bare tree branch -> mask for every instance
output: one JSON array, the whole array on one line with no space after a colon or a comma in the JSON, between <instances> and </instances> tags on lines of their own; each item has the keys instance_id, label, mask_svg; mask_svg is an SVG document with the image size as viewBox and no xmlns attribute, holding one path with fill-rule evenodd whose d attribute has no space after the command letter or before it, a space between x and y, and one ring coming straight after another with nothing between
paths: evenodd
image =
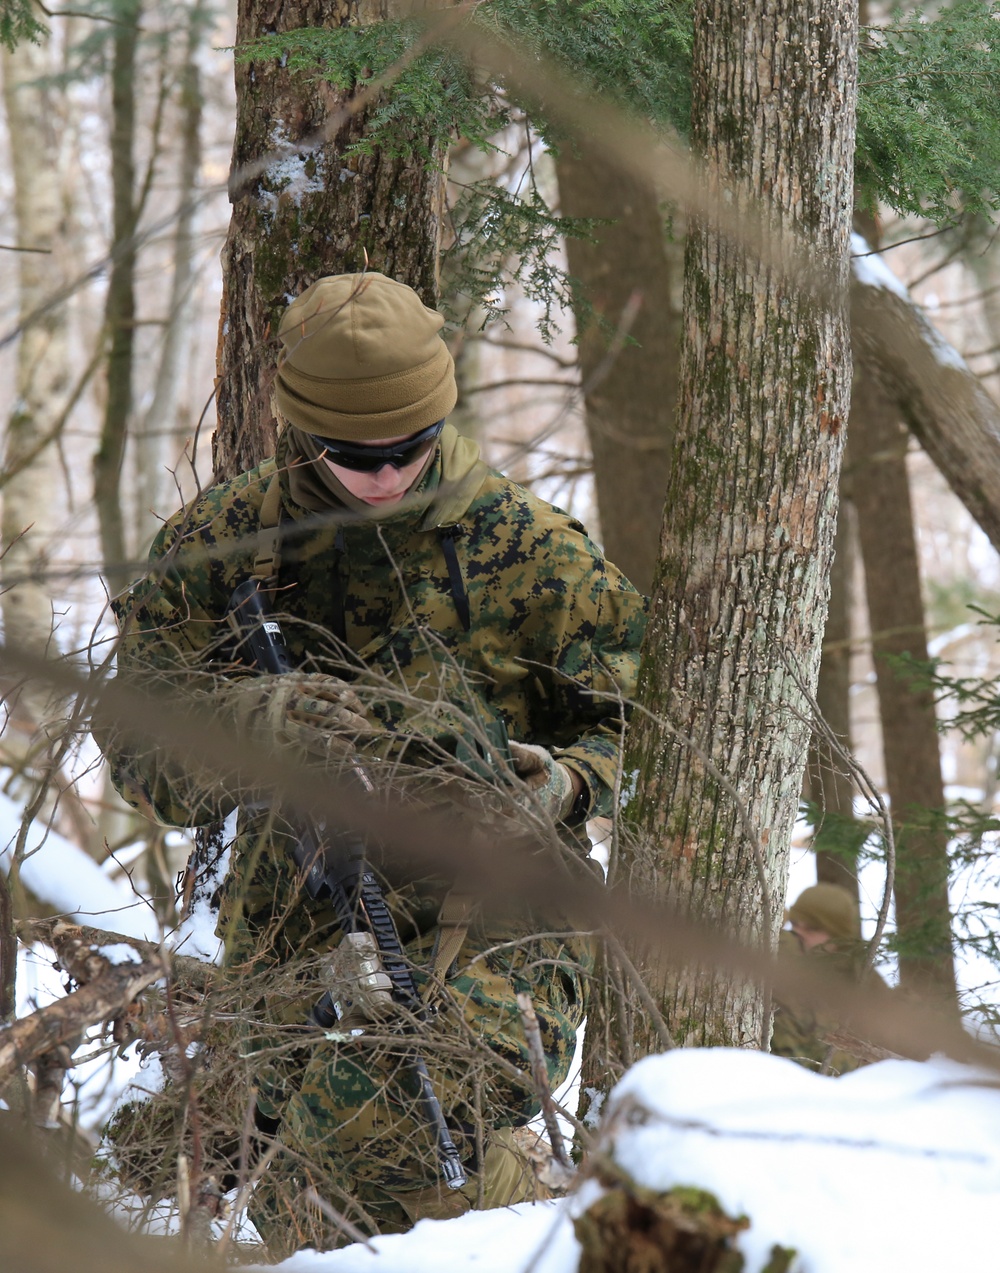
<instances>
[{"instance_id":1,"label":"bare tree branch","mask_svg":"<svg viewBox=\"0 0 1000 1273\"><path fill-rule=\"evenodd\" d=\"M112 966L95 980L54 1003L4 1027L0 1032L0 1085L20 1067L27 1064L36 1057L66 1042L92 1025L119 1015L140 992L164 975L163 964L129 964Z\"/></svg>"}]
</instances>

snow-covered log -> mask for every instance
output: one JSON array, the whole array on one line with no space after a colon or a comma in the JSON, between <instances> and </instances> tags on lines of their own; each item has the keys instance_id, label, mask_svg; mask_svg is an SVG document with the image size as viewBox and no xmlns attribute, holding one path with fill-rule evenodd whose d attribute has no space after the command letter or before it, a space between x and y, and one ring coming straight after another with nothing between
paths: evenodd
<instances>
[{"instance_id":1,"label":"snow-covered log","mask_svg":"<svg viewBox=\"0 0 1000 1273\"><path fill-rule=\"evenodd\" d=\"M861 235L853 235L852 327L855 356L880 384L887 395L898 407L903 420L994 546L1000 552L1000 409L958 352L937 332L878 253L873 253Z\"/></svg>"}]
</instances>

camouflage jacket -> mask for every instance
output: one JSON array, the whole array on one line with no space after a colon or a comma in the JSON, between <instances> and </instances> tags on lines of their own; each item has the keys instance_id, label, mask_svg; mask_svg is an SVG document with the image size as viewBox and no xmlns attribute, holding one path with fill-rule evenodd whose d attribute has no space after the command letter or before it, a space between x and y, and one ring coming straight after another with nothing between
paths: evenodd
<instances>
[{"instance_id":1,"label":"camouflage jacket","mask_svg":"<svg viewBox=\"0 0 1000 1273\"><path fill-rule=\"evenodd\" d=\"M851 1053L831 1046L824 1036L841 1028L850 1029L849 1022L840 1021L828 1012L820 1011L806 1001L776 1002L770 1050L773 1054L787 1057L818 1073L824 1066L829 1074L840 1075L866 1065L866 1061ZM779 958L783 960L805 960L844 981L853 983L869 991L880 989L890 993L882 978L875 970L866 968L868 942L860 940L832 940L803 953L793 933L782 931L779 942Z\"/></svg>"},{"instance_id":2,"label":"camouflage jacket","mask_svg":"<svg viewBox=\"0 0 1000 1273\"><path fill-rule=\"evenodd\" d=\"M348 676L360 687L368 680L380 688L370 711L388 731L416 730L447 740L448 727L433 722L443 702L501 719L514 739L547 747L585 780L588 816L609 812L625 701L633 694L645 617L644 600L589 539L579 523L482 464L476 446L447 426L438 456L408 509L377 520L345 520L342 515L312 513L294 503L279 458L208 490L166 524L152 546L149 574L113 606L121 628L118 677L148 680L148 673L196 669L204 677L233 670L224 615L234 587L250 576L259 545L261 501L276 471L281 482L281 568L275 596L289 650L298 665ZM168 761L154 748L118 745L110 735L104 739L115 785L128 802L166 824L191 826L213 821L235 806L196 800L179 761Z\"/></svg>"}]
</instances>

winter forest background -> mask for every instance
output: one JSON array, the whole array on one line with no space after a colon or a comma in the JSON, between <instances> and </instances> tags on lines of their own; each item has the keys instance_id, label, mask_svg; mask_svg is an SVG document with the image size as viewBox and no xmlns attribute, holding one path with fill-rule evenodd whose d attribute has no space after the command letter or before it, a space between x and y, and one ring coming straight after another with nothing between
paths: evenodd
<instances>
[{"instance_id":1,"label":"winter forest background","mask_svg":"<svg viewBox=\"0 0 1000 1273\"><path fill-rule=\"evenodd\" d=\"M0 131L0 417L6 421L0 490L3 735L0 741L0 1020L23 1023L89 977L46 943L54 916L155 942L183 920L174 887L193 842L134 815L114 793L85 723L114 655L110 593L136 578L160 521L213 480L255 463L272 443L270 318L316 275L372 266L402 278L445 311L462 394L453 419L495 466L577 516L654 604L637 717L629 736L619 822L591 827L617 886L604 917L612 936L583 1054L584 1084L600 1091L663 1044L753 1048L767 1032L767 977L753 960L772 947L785 899L819 877L856 886L877 966L901 991L895 1015L856 1027L869 1057L946 1055L991 1069L1000 1017L1000 733L995 690L1000 589L1000 146L998 10L976 0L899 12L863 2L857 53L851 4L749 1L728 19L706 0L491 0L454 7L385 4L96 0L59 12L2 0L4 129ZM136 1058L132 1036L88 1037L79 1066L26 1031L0 1060L4 1099L59 1135L77 1174ZM674 944L652 951L650 913L628 934L634 899L669 902ZM851 368L837 324L845 286L833 258L851 232ZM83 1025L123 1015L121 1001L63 1027L57 1044L78 1043ZM723 900L704 887L717 854L740 886ZM188 953L208 955L207 924L187 917ZM778 24L792 56L746 38ZM175 1022L149 1054L185 1053ZM691 152L721 166L723 191L688 159ZM182 999L200 974L176 965ZM198 1210L198 1179L180 1218Z\"/></svg>"}]
</instances>

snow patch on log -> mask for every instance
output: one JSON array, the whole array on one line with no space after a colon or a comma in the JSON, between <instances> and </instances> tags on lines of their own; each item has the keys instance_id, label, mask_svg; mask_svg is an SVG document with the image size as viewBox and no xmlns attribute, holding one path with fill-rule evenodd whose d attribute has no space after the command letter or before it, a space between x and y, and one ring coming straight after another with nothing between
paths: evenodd
<instances>
[{"instance_id":1,"label":"snow patch on log","mask_svg":"<svg viewBox=\"0 0 1000 1273\"><path fill-rule=\"evenodd\" d=\"M924 316L918 303L913 300L907 288L895 275L886 264L879 252L873 250L861 235L855 232L851 235L852 255L852 269L857 282L862 285L889 291L913 308L928 347L938 363L969 375L969 367L964 358L937 330Z\"/></svg>"}]
</instances>

